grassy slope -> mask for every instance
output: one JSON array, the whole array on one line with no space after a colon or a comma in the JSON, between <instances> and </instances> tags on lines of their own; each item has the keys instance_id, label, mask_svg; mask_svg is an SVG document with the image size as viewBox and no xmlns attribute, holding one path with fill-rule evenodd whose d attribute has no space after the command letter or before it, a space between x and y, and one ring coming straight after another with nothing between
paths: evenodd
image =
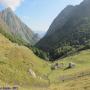
<instances>
[{"instance_id":1,"label":"grassy slope","mask_svg":"<svg viewBox=\"0 0 90 90\"><path fill-rule=\"evenodd\" d=\"M54 83L54 85L51 85L50 90L90 90L90 50L85 50L87 51L83 51L73 56L68 57L62 60L63 61L58 61L58 63L64 63L64 68L53 71L49 77L51 81L51 83ZM76 64L76 67L72 69L69 69L65 70L65 69L67 66L69 62L72 62Z\"/></svg>"},{"instance_id":2,"label":"grassy slope","mask_svg":"<svg viewBox=\"0 0 90 90\"><path fill-rule=\"evenodd\" d=\"M86 77L81 77L77 79L73 80L60 84L56 85L52 85L49 89L46 90L90 90L90 76L84 76Z\"/></svg>"},{"instance_id":3,"label":"grassy slope","mask_svg":"<svg viewBox=\"0 0 90 90\"><path fill-rule=\"evenodd\" d=\"M64 63L64 67L62 69L58 69L51 72L49 76L50 81L51 83L50 87L46 88L48 87L44 88L35 88L31 89L32 90L90 90L90 50L85 50L87 51L83 51L81 52L76 54L76 55L68 57L64 59L61 60L63 61L56 61L55 64L56 62L60 63ZM65 69L68 65L69 61L70 62L76 63L76 67L74 68L65 70ZM26 88L28 89L25 88L20 90L30 90L30 89Z\"/></svg>"},{"instance_id":4,"label":"grassy slope","mask_svg":"<svg viewBox=\"0 0 90 90\"><path fill-rule=\"evenodd\" d=\"M23 46L19 46L16 44L11 43L10 41L0 34L0 81L3 82L4 82L11 85L17 85L30 86L28 85L32 86L35 85L39 86L43 86L43 84L46 85L48 84L46 80L42 79L42 78L40 79L41 76L45 74L44 72L48 73L49 70L48 63L45 62L39 58L34 55L32 51L27 48ZM32 69L36 74L37 78L32 78L34 77L30 74L29 69Z\"/></svg>"},{"instance_id":5,"label":"grassy slope","mask_svg":"<svg viewBox=\"0 0 90 90\"><path fill-rule=\"evenodd\" d=\"M16 85L20 85L20 90L90 90L90 50L87 50L79 53L73 56L70 56L61 60L54 62L63 63L64 65L65 66L61 69L59 69L51 71L50 68L50 63L44 61L34 55L32 51L27 48L23 46L19 46L16 44L12 43L2 35L0 33L0 86L4 86L9 85L11 86ZM72 69L63 70L67 67L67 66L69 62L71 62L76 63L76 67ZM33 78L33 76L29 73L29 69L31 69L36 73L37 77L38 78ZM46 87L48 86L48 81L45 77L48 73L49 75L50 83L51 83L50 87ZM37 86L39 87L36 87Z\"/></svg>"}]
</instances>

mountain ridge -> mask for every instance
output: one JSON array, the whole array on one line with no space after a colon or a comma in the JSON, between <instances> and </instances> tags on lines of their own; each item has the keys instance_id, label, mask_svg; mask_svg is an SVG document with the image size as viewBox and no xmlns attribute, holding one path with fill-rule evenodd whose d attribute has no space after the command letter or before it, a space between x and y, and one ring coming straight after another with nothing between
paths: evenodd
<instances>
[{"instance_id":1,"label":"mountain ridge","mask_svg":"<svg viewBox=\"0 0 90 90\"><path fill-rule=\"evenodd\" d=\"M54 19L53 23L50 25L49 30L48 30L46 35L48 35L48 33L52 32L53 28L59 27L58 26L62 27L66 21L65 18L69 18L69 15L73 8L75 7L71 5L69 5L63 9L63 11L61 11L61 13L59 13L59 15ZM60 23L57 24L57 22L60 22ZM53 24L54 23L54 25ZM65 20L65 21L64 20ZM60 21L61 21L61 22ZM56 24L55 23L56 23ZM53 26L53 27L52 27ZM53 31L54 32L54 31Z\"/></svg>"},{"instance_id":2,"label":"mountain ridge","mask_svg":"<svg viewBox=\"0 0 90 90\"><path fill-rule=\"evenodd\" d=\"M6 23L9 28L10 29L8 29L12 36L14 37L18 37L19 38L23 40L21 41L23 41L30 44L31 45L35 44L38 40L38 38L32 30L19 19L18 16L16 16L14 12L9 8L6 8L6 9L1 12L0 11L0 16L2 20Z\"/></svg>"},{"instance_id":3,"label":"mountain ridge","mask_svg":"<svg viewBox=\"0 0 90 90\"><path fill-rule=\"evenodd\" d=\"M89 45L90 37L90 9L89 11L90 7L90 0L85 0L78 5L74 6L70 6L69 10L67 6L56 18L55 18L46 34L36 45L36 47L37 47L45 51L55 55L55 56L54 60L57 57L59 57L63 55L63 54L67 55L67 53L72 51L75 50L75 51L80 50L78 49L85 47L85 49L88 43Z\"/></svg>"}]
</instances>

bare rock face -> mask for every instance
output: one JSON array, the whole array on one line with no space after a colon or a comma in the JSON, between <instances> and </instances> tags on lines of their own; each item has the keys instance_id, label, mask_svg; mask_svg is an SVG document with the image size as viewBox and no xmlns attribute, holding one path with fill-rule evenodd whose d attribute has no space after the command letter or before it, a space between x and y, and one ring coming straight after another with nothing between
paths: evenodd
<instances>
[{"instance_id":1,"label":"bare rock face","mask_svg":"<svg viewBox=\"0 0 90 90\"><path fill-rule=\"evenodd\" d=\"M13 11L9 8L7 8L1 12L0 15L1 19L6 23L9 28L8 30L10 31L7 31L11 33L13 37L19 37L17 38L21 39L27 43L29 43L31 45L35 44L38 40L38 38L36 34L26 25L18 18L20 17L17 17Z\"/></svg>"},{"instance_id":2,"label":"bare rock face","mask_svg":"<svg viewBox=\"0 0 90 90\"><path fill-rule=\"evenodd\" d=\"M31 74L33 78L36 78L37 77L35 73L32 69L29 69L29 73Z\"/></svg>"}]
</instances>

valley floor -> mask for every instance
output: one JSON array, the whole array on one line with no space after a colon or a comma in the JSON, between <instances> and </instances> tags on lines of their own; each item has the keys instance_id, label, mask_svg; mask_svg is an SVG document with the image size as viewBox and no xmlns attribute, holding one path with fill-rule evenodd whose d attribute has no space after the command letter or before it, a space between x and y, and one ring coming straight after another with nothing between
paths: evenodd
<instances>
[{"instance_id":1,"label":"valley floor","mask_svg":"<svg viewBox=\"0 0 90 90\"><path fill-rule=\"evenodd\" d=\"M50 86L47 88L34 88L30 90L90 90L90 50L85 50L87 51L82 51L82 52L75 54L77 55L70 56L61 60L54 62L56 63L58 62L59 64L62 63L64 64L64 66L61 70L61 68L51 71L48 77L50 81ZM76 67L75 68L67 69L65 71L65 66L66 68L69 62L72 62L76 64Z\"/></svg>"}]
</instances>

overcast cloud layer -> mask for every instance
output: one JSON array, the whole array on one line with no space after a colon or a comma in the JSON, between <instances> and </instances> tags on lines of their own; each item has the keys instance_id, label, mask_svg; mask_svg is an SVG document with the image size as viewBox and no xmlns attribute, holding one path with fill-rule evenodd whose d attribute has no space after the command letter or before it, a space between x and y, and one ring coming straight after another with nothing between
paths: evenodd
<instances>
[{"instance_id":1,"label":"overcast cloud layer","mask_svg":"<svg viewBox=\"0 0 90 90\"><path fill-rule=\"evenodd\" d=\"M19 7L24 0L0 0L0 4L4 6L5 8L10 7L14 12L18 6Z\"/></svg>"}]
</instances>

